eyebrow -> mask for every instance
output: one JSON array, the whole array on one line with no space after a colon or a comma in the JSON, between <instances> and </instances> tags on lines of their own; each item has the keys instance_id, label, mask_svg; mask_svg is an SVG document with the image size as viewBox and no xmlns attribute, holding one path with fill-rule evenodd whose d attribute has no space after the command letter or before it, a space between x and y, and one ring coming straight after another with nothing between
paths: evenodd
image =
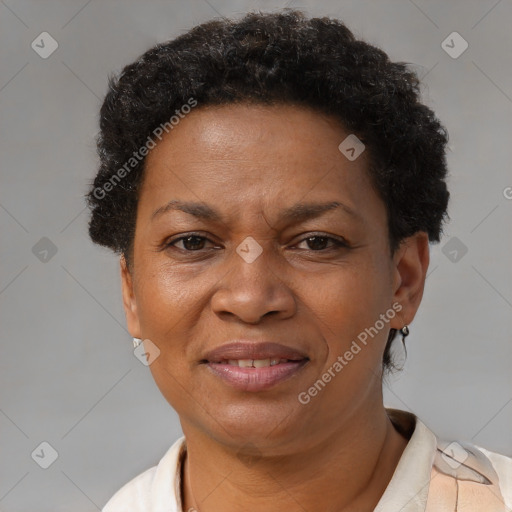
<instances>
[{"instance_id":1,"label":"eyebrow","mask_svg":"<svg viewBox=\"0 0 512 512\"><path fill-rule=\"evenodd\" d=\"M359 219L359 215L352 209L346 205L337 201L322 203L298 203L281 211L280 218L285 221L290 221L301 222L309 219L318 217L329 211L340 209L351 216ZM191 202L186 202L178 200L172 200L155 210L151 216L151 221L164 214L171 211L181 211L200 219L210 221L223 222L222 215L209 206L203 203Z\"/></svg>"}]
</instances>

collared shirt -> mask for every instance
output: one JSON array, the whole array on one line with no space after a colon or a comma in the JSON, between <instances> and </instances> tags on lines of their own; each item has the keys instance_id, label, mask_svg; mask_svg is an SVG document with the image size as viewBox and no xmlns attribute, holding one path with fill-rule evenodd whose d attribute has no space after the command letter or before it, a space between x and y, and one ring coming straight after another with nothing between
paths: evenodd
<instances>
[{"instance_id":1,"label":"collared shirt","mask_svg":"<svg viewBox=\"0 0 512 512\"><path fill-rule=\"evenodd\" d=\"M386 410L396 429L409 440L390 481L373 512L512 512L512 458L507 457L474 445L461 442L450 442L439 440L414 414L394 409ZM157 465L140 474L121 488L104 507L101 512L183 512L181 501L181 468L186 452L185 436L181 436L170 448Z\"/></svg>"}]
</instances>

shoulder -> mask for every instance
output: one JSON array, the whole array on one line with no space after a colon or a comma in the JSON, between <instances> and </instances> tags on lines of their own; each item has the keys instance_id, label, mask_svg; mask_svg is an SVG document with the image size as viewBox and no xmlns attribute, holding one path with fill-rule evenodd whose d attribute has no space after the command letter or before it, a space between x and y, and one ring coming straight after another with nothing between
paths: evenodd
<instances>
[{"instance_id":1,"label":"shoulder","mask_svg":"<svg viewBox=\"0 0 512 512\"><path fill-rule=\"evenodd\" d=\"M103 508L101 512L118 512L129 509L134 512L146 512L148 509L148 504L150 500L150 491L153 486L157 465L140 474L127 483L117 491Z\"/></svg>"},{"instance_id":2,"label":"shoulder","mask_svg":"<svg viewBox=\"0 0 512 512\"><path fill-rule=\"evenodd\" d=\"M439 440L434 460L432 474L429 504L434 505L433 510L443 509L438 506L450 496L465 510L485 510L489 512L501 512L512 507L512 459L504 455L496 453L476 445L460 441L445 442Z\"/></svg>"},{"instance_id":3,"label":"shoulder","mask_svg":"<svg viewBox=\"0 0 512 512\"><path fill-rule=\"evenodd\" d=\"M512 508L512 458L486 449L481 447L475 447L478 449L486 456L491 463L498 477L500 487L506 506Z\"/></svg>"},{"instance_id":4,"label":"shoulder","mask_svg":"<svg viewBox=\"0 0 512 512\"><path fill-rule=\"evenodd\" d=\"M185 439L182 435L168 450L156 466L151 467L128 482L116 492L103 508L102 512L145 512L173 512L178 511L179 475L181 457L185 448Z\"/></svg>"},{"instance_id":5,"label":"shoulder","mask_svg":"<svg viewBox=\"0 0 512 512\"><path fill-rule=\"evenodd\" d=\"M438 438L415 414L404 411L388 409L388 414L396 429L409 440L391 480L375 511L382 512L400 510L411 512L452 512L453 510L499 512L512 509L512 458L463 441L449 441Z\"/></svg>"},{"instance_id":6,"label":"shoulder","mask_svg":"<svg viewBox=\"0 0 512 512\"><path fill-rule=\"evenodd\" d=\"M504 476L507 481L512 482L512 458L505 455L490 451L482 447L476 446L491 462L496 471L503 476Z\"/></svg>"}]
</instances>

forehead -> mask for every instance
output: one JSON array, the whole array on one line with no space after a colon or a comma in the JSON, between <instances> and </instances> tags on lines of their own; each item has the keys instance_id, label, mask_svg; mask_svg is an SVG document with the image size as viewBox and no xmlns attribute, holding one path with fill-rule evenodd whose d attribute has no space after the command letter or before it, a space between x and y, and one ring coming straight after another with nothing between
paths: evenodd
<instances>
[{"instance_id":1,"label":"forehead","mask_svg":"<svg viewBox=\"0 0 512 512\"><path fill-rule=\"evenodd\" d=\"M258 105L230 105L215 107L198 107L182 119L148 154L145 164L145 177L141 195L141 207L148 210L145 214L152 216L148 204L160 207L174 199L217 204L221 208L235 210L239 215L251 208L274 210L280 206L289 206L298 201L339 200L354 209L363 203L371 210L372 202L379 201L371 185L367 171L368 159L364 152L354 162L348 159L337 147L350 135L339 121L308 108L289 105L268 106Z\"/></svg>"},{"instance_id":2,"label":"forehead","mask_svg":"<svg viewBox=\"0 0 512 512\"><path fill-rule=\"evenodd\" d=\"M263 159L269 152L275 157L277 150L281 152L292 147L296 151L299 146L311 153L316 145L316 155L330 149L336 149L341 141L348 134L338 120L307 107L288 105L239 104L215 106L198 107L189 114L183 117L175 128L164 137L165 142L159 144L150 153L148 160L152 160L164 151L176 154L189 151L192 147L210 159L231 156L243 160L246 153L265 144L267 151L259 156Z\"/></svg>"}]
</instances>

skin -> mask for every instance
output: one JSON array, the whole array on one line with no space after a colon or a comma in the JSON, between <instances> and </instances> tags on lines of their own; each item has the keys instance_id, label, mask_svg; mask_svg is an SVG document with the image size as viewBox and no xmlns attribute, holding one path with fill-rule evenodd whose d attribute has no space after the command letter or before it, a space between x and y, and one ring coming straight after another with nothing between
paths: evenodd
<instances>
[{"instance_id":1,"label":"skin","mask_svg":"<svg viewBox=\"0 0 512 512\"><path fill-rule=\"evenodd\" d=\"M388 484L407 442L392 426L382 403L382 356L390 327L399 329L413 320L422 296L429 259L428 238L422 231L403 241L393 255L390 250L385 206L369 181L367 152L350 162L337 148L349 133L334 119L301 106L232 105L196 108L148 154L138 205L132 266L121 259L123 298L129 332L135 337L152 340L161 353L149 367L159 389L178 414L188 447L183 474L184 511L192 507L199 511L354 511L373 510ZM235 390L199 363L207 351L239 338L255 341L270 340L303 350L310 360L295 376L261 393ZM372 326L396 302L402 310L306 405L296 398L326 372L366 327ZM347 206L353 214L340 207L306 220L281 219L281 211L300 202L324 203L335 200ZM174 209L152 218L152 213L173 199L207 204L223 217L218 221L201 219ZM250 235L264 251L253 263L245 262L235 250ZM192 232L207 238L164 245ZM338 247L325 236L344 239L349 247Z\"/></svg>"}]
</instances>

